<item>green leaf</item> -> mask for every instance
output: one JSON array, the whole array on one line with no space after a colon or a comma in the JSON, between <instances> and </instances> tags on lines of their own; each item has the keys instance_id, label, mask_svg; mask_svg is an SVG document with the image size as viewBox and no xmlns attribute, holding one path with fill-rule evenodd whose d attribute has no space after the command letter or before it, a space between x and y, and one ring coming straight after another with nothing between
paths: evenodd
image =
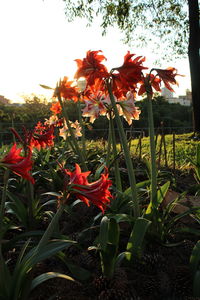
<instances>
[{"instance_id":1,"label":"green leaf","mask_svg":"<svg viewBox=\"0 0 200 300\"><path fill-rule=\"evenodd\" d=\"M66 259L65 263L70 271L73 275L77 279L82 281L87 280L91 277L91 273L87 270L81 267L74 264L73 264L67 260Z\"/></svg>"},{"instance_id":2,"label":"green leaf","mask_svg":"<svg viewBox=\"0 0 200 300\"><path fill-rule=\"evenodd\" d=\"M98 180L101 174L105 167L105 163L104 163L98 167L95 173L94 178L96 180Z\"/></svg>"},{"instance_id":3,"label":"green leaf","mask_svg":"<svg viewBox=\"0 0 200 300\"><path fill-rule=\"evenodd\" d=\"M108 236L108 243L110 243L118 247L119 239L119 226L115 219L113 218L111 218L109 223Z\"/></svg>"},{"instance_id":4,"label":"green leaf","mask_svg":"<svg viewBox=\"0 0 200 300\"><path fill-rule=\"evenodd\" d=\"M164 209L164 213L165 219L167 219L170 213L173 209L176 204L186 195L186 192L184 192L179 195L171 202L167 205L166 209Z\"/></svg>"},{"instance_id":5,"label":"green leaf","mask_svg":"<svg viewBox=\"0 0 200 300\"><path fill-rule=\"evenodd\" d=\"M23 259L20 259L21 264L17 264L14 271L11 289L12 293L11 298L16 300L18 296L23 285L24 280L26 279L27 275L32 268L38 263L41 261L46 259L54 255L60 251L73 244L76 244L76 242L67 240L58 241L56 240L57 241L52 241L47 244L38 250L37 246L32 249L25 255Z\"/></svg>"},{"instance_id":6,"label":"green leaf","mask_svg":"<svg viewBox=\"0 0 200 300\"><path fill-rule=\"evenodd\" d=\"M43 195L50 195L58 197L62 197L62 195L58 193L54 192L47 192L42 194Z\"/></svg>"},{"instance_id":7,"label":"green leaf","mask_svg":"<svg viewBox=\"0 0 200 300\"><path fill-rule=\"evenodd\" d=\"M166 225L167 228L169 228L173 226L175 222L176 222L180 219L184 217L193 213L199 213L200 209L200 207L194 207L192 208L191 208L184 212L179 214L174 217L169 221L168 222Z\"/></svg>"},{"instance_id":8,"label":"green leaf","mask_svg":"<svg viewBox=\"0 0 200 300\"><path fill-rule=\"evenodd\" d=\"M162 202L164 198L165 197L170 185L170 181L167 182L158 190L157 195L157 209L159 206Z\"/></svg>"},{"instance_id":9,"label":"green leaf","mask_svg":"<svg viewBox=\"0 0 200 300\"><path fill-rule=\"evenodd\" d=\"M194 278L194 275L195 277L197 271L200 271L200 241L198 241L194 247L192 251L192 253L190 259L190 268L192 272Z\"/></svg>"},{"instance_id":10,"label":"green leaf","mask_svg":"<svg viewBox=\"0 0 200 300\"><path fill-rule=\"evenodd\" d=\"M20 240L23 240L25 238L41 236L44 234L44 231L29 231L31 232L26 232L18 235L3 245L4 252L5 251L7 251L12 248L15 247L16 242Z\"/></svg>"},{"instance_id":11,"label":"green leaf","mask_svg":"<svg viewBox=\"0 0 200 300\"><path fill-rule=\"evenodd\" d=\"M51 152L51 149L48 149L46 154L44 158L44 160L47 164L49 161L50 156Z\"/></svg>"},{"instance_id":12,"label":"green leaf","mask_svg":"<svg viewBox=\"0 0 200 300\"><path fill-rule=\"evenodd\" d=\"M180 232L193 234L199 237L200 235L200 230L193 228L188 227L184 227L182 228L178 228L177 227L176 232Z\"/></svg>"},{"instance_id":13,"label":"green leaf","mask_svg":"<svg viewBox=\"0 0 200 300\"><path fill-rule=\"evenodd\" d=\"M66 280L75 281L73 278L67 275L61 273L55 272L46 272L48 273L44 273L38 276L32 280L32 282L30 290L32 290L37 287L37 286L50 279L55 278L62 278Z\"/></svg>"},{"instance_id":14,"label":"green leaf","mask_svg":"<svg viewBox=\"0 0 200 300\"><path fill-rule=\"evenodd\" d=\"M151 223L151 221L141 217L140 217L136 219L133 229L130 236L129 241L127 245L127 251L131 252L131 258L132 260L133 256L140 257L141 255L142 250L142 246L146 232L148 228Z\"/></svg>"},{"instance_id":15,"label":"green leaf","mask_svg":"<svg viewBox=\"0 0 200 300\"><path fill-rule=\"evenodd\" d=\"M198 144L197 147L197 156L196 154L197 160L197 164L195 170L197 177L198 181L200 181L200 144Z\"/></svg>"},{"instance_id":16,"label":"green leaf","mask_svg":"<svg viewBox=\"0 0 200 300\"><path fill-rule=\"evenodd\" d=\"M69 240L52 240L41 248L39 251L36 251L37 248L33 248L24 258L22 262L23 263L29 262L30 267L34 266L34 265L43 260L54 255L58 252L68 247L77 243L77 242Z\"/></svg>"},{"instance_id":17,"label":"green leaf","mask_svg":"<svg viewBox=\"0 0 200 300\"><path fill-rule=\"evenodd\" d=\"M16 269L20 267L21 263L22 260L28 247L30 243L31 239L30 238L23 244L25 245L23 245L18 257L15 267Z\"/></svg>"},{"instance_id":18,"label":"green leaf","mask_svg":"<svg viewBox=\"0 0 200 300\"><path fill-rule=\"evenodd\" d=\"M6 202L6 208L8 211L9 212L13 214L22 222L23 226L27 227L28 221L28 215L27 210L25 206L21 200L12 193L8 191L7 190L7 194L8 198L13 202Z\"/></svg>"},{"instance_id":19,"label":"green leaf","mask_svg":"<svg viewBox=\"0 0 200 300\"><path fill-rule=\"evenodd\" d=\"M122 214L107 214L108 217L111 218L115 219L117 223L123 222L127 222L129 223L133 222L134 218L135 217L129 216L131 215L120 213Z\"/></svg>"},{"instance_id":20,"label":"green leaf","mask_svg":"<svg viewBox=\"0 0 200 300\"><path fill-rule=\"evenodd\" d=\"M200 144L198 144L197 147L197 164L200 168Z\"/></svg>"},{"instance_id":21,"label":"green leaf","mask_svg":"<svg viewBox=\"0 0 200 300\"><path fill-rule=\"evenodd\" d=\"M200 297L200 283L199 285L200 281L200 270L198 270L195 275L193 281L193 296L196 297Z\"/></svg>"},{"instance_id":22,"label":"green leaf","mask_svg":"<svg viewBox=\"0 0 200 300\"><path fill-rule=\"evenodd\" d=\"M131 253L127 251L125 252L123 252L118 255L116 259L116 266L120 266L123 261L123 260L127 260L130 261L131 259Z\"/></svg>"},{"instance_id":23,"label":"green leaf","mask_svg":"<svg viewBox=\"0 0 200 300\"><path fill-rule=\"evenodd\" d=\"M56 203L56 200L54 199L50 200L49 200L40 206L43 207L48 206Z\"/></svg>"},{"instance_id":24,"label":"green leaf","mask_svg":"<svg viewBox=\"0 0 200 300\"><path fill-rule=\"evenodd\" d=\"M42 88L47 89L54 90L54 88L52 88L46 85L40 84L39 84Z\"/></svg>"},{"instance_id":25,"label":"green leaf","mask_svg":"<svg viewBox=\"0 0 200 300\"><path fill-rule=\"evenodd\" d=\"M99 241L101 248L102 251L105 251L107 245L108 239L108 232L109 224L109 220L107 216L104 216L101 221L100 227L99 240Z\"/></svg>"},{"instance_id":26,"label":"green leaf","mask_svg":"<svg viewBox=\"0 0 200 300\"><path fill-rule=\"evenodd\" d=\"M108 243L107 242L106 250L100 252L101 261L102 269L104 276L110 278L113 276L114 272L116 259L117 249L116 245Z\"/></svg>"},{"instance_id":27,"label":"green leaf","mask_svg":"<svg viewBox=\"0 0 200 300\"><path fill-rule=\"evenodd\" d=\"M148 186L150 186L151 182L150 180L147 180L140 182L136 184L136 187L138 190L146 188ZM131 187L130 187L128 188L124 191L124 193L125 195L130 196L131 194Z\"/></svg>"},{"instance_id":28,"label":"green leaf","mask_svg":"<svg viewBox=\"0 0 200 300\"><path fill-rule=\"evenodd\" d=\"M157 194L157 202L153 204L151 200L146 210L145 215L151 215L153 209L157 209L162 202L168 190L170 185L170 181L167 182L162 186L161 187L158 191Z\"/></svg>"},{"instance_id":29,"label":"green leaf","mask_svg":"<svg viewBox=\"0 0 200 300\"><path fill-rule=\"evenodd\" d=\"M0 260L0 268L1 272L0 279L0 299L9 299L10 288L12 281L11 275L8 267L3 258L3 256Z\"/></svg>"}]
</instances>

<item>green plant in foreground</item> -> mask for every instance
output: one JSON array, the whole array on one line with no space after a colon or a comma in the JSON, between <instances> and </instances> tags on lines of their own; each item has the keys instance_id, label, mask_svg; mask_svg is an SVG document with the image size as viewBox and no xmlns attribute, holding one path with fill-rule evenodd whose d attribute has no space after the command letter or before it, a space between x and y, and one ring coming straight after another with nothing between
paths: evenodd
<instances>
[{"instance_id":1,"label":"green plant in foreground","mask_svg":"<svg viewBox=\"0 0 200 300\"><path fill-rule=\"evenodd\" d=\"M198 144L196 150L196 161L190 159L190 161L192 164L193 165L195 174L194 175L197 182L197 188L196 186L197 192L196 190L196 195L199 195L200 193L200 144Z\"/></svg>"},{"instance_id":2,"label":"green plant in foreground","mask_svg":"<svg viewBox=\"0 0 200 300\"><path fill-rule=\"evenodd\" d=\"M21 250L15 265L14 270L10 271L6 261L2 257L0 264L1 269L0 284L0 300L27 300L29 295L33 289L35 289L38 285L47 280L57 277L63 278L69 280L74 280L73 278L64 274L54 272L50 272L44 273L32 279L31 273L32 269L40 262L56 254L66 248L75 243L74 241L64 240L57 240L51 241L46 244L39 247L37 246L28 251L30 240L30 238L24 245Z\"/></svg>"},{"instance_id":3,"label":"green plant in foreground","mask_svg":"<svg viewBox=\"0 0 200 300\"><path fill-rule=\"evenodd\" d=\"M198 241L194 247L190 258L190 267L193 279L193 296L196 297L200 297L200 284L199 286L200 278L200 241Z\"/></svg>"}]
</instances>

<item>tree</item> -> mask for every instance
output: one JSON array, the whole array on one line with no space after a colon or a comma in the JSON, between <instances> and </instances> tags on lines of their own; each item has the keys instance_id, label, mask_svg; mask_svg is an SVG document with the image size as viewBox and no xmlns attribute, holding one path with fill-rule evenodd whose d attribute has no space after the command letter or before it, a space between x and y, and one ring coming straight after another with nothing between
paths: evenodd
<instances>
[{"instance_id":1,"label":"tree","mask_svg":"<svg viewBox=\"0 0 200 300\"><path fill-rule=\"evenodd\" d=\"M199 9L198 0L188 0L189 14L189 37L188 54L190 66L191 80L192 91L193 113L193 121L194 131L200 133L200 51L199 53L200 47L200 34L199 13Z\"/></svg>"},{"instance_id":2,"label":"tree","mask_svg":"<svg viewBox=\"0 0 200 300\"><path fill-rule=\"evenodd\" d=\"M23 105L23 111L26 116L28 122L36 123L39 121L43 121L50 116L50 108L51 104L49 103L45 97L40 95L38 96L34 94L30 94L32 95L24 95L23 98L25 103Z\"/></svg>"},{"instance_id":3,"label":"tree","mask_svg":"<svg viewBox=\"0 0 200 300\"><path fill-rule=\"evenodd\" d=\"M144 45L152 40L157 44L159 49L161 43L163 52L167 58L184 56L188 53L190 67L192 92L193 110L193 122L194 132L200 133L200 61L199 57L200 39L199 16L199 7L198 0L113 0L62 0L66 3L65 12L70 22L77 17L87 18L88 24L92 24L93 19L98 16L102 18L102 33L105 34L107 29L111 26L117 26L124 34L125 38L125 42L136 41L140 41L140 45Z\"/></svg>"}]
</instances>

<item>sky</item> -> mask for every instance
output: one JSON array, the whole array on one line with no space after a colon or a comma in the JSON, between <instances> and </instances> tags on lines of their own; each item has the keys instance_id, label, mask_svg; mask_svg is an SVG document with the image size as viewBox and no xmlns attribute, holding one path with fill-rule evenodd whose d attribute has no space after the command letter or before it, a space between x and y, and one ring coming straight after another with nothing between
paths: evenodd
<instances>
[{"instance_id":1,"label":"sky","mask_svg":"<svg viewBox=\"0 0 200 300\"><path fill-rule=\"evenodd\" d=\"M72 79L76 69L76 65L75 58L83 59L88 50L102 50L104 55L108 60L104 63L109 69L122 65L124 56L128 50L133 54L146 56L146 61L145 66L151 67L156 67L155 62L157 56L152 49L147 47L140 49L135 46L130 47L123 44L122 40L123 36L117 28L113 28L109 30L106 36L102 37L99 19L96 20L91 27L86 27L86 20L78 19L71 23L67 21L64 11L65 3L61 0L0 0L0 37L1 41L0 54L0 94L15 102L19 102L23 101L23 95L29 95L33 93L39 95L43 95L47 97L51 97L53 91L43 89L40 84L46 85L54 88L59 80L66 76ZM164 68L171 66L177 68L179 73L186 76L177 78L179 85L175 95L185 94L185 90L190 87L189 65L187 59L174 61L170 64L162 61L161 67Z\"/></svg>"}]
</instances>

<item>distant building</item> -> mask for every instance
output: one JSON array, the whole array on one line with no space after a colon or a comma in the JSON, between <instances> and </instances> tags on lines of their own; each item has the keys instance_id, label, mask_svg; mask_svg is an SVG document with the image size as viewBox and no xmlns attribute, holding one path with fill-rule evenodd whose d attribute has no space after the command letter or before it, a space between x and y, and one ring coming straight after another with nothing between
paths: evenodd
<instances>
[{"instance_id":1,"label":"distant building","mask_svg":"<svg viewBox=\"0 0 200 300\"><path fill-rule=\"evenodd\" d=\"M161 95L167 99L168 98L172 98L173 96L173 92L172 92L165 87L163 87L161 91Z\"/></svg>"},{"instance_id":2,"label":"distant building","mask_svg":"<svg viewBox=\"0 0 200 300\"><path fill-rule=\"evenodd\" d=\"M3 105L1 104L6 105L10 104L11 100L10 100L6 98L2 95L0 95L0 105Z\"/></svg>"},{"instance_id":3,"label":"distant building","mask_svg":"<svg viewBox=\"0 0 200 300\"><path fill-rule=\"evenodd\" d=\"M173 103L177 104L178 103L184 106L191 106L192 102L192 95L190 91L188 90L186 90L186 95L181 95L178 97L173 97L173 93L170 91L165 91L168 89L164 88L163 87L161 94L164 98L165 97L167 102L169 103Z\"/></svg>"}]
</instances>

